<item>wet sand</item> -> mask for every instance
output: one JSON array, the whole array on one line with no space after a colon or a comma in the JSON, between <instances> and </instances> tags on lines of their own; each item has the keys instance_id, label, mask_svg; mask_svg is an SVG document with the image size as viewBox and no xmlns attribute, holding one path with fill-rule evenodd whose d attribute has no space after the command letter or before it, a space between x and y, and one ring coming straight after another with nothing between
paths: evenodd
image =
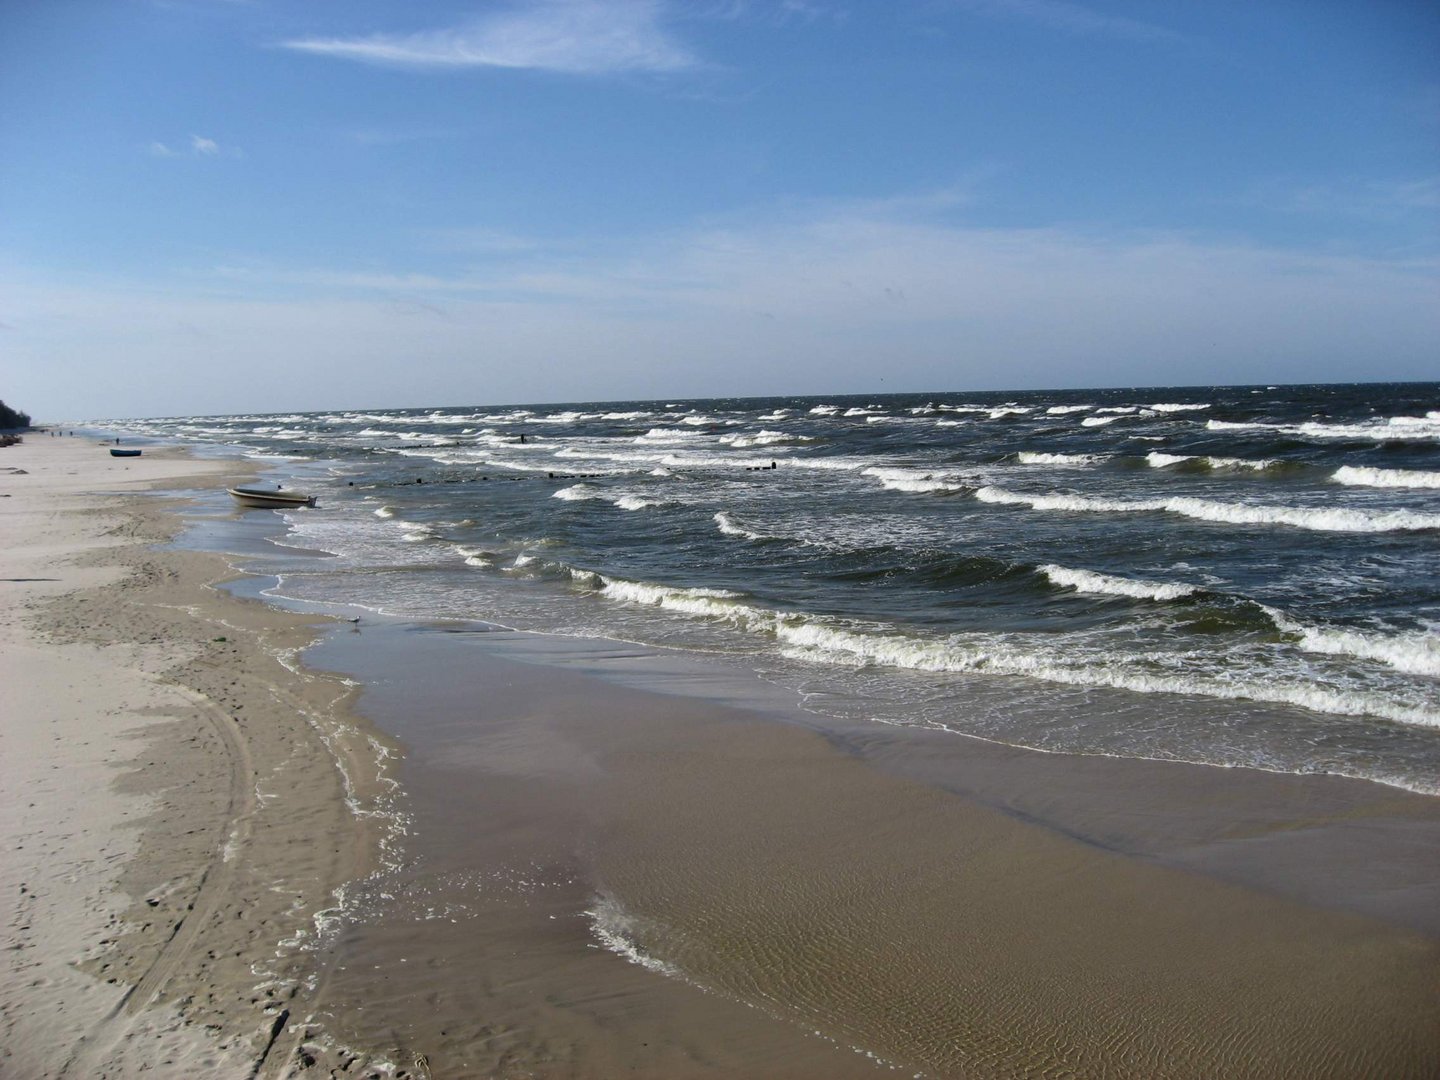
<instances>
[{"instance_id":1,"label":"wet sand","mask_svg":"<svg viewBox=\"0 0 1440 1080\"><path fill-rule=\"evenodd\" d=\"M574 1077L1127 1076L1433 1076L1440 1072L1440 801L1350 780L1020 752L946 734L819 722L735 672L688 661L673 679L633 677L649 660L622 646L366 618L354 627L237 598L211 586L228 572L217 556L152 546L175 532L174 503L132 493L153 486L214 488L224 468L170 451L123 463L84 441L31 439L0 470L4 565L1 883L15 900L0 975L0 1074L17 1075Z\"/></svg>"},{"instance_id":2,"label":"wet sand","mask_svg":"<svg viewBox=\"0 0 1440 1080\"><path fill-rule=\"evenodd\" d=\"M409 748L401 773L412 814L406 867L374 883L361 919L335 948L328 1022L351 1038L383 1027L402 1045L424 1045L438 1075L823 1077L902 1070L932 1076L1427 1076L1440 1066L1440 952L1433 910L1440 817L1435 801L1362 782L1017 752L940 733L820 733L774 715L619 685L563 658L585 643L557 643L541 664L528 635L372 623L314 649L313 664L369 675L359 705ZM388 992L377 999L363 989L378 977Z\"/></svg>"}]
</instances>

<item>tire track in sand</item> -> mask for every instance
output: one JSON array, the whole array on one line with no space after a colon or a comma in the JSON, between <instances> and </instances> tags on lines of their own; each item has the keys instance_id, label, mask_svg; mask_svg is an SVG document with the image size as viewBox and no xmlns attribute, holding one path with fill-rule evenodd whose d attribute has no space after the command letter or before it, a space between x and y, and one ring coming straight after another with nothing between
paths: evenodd
<instances>
[{"instance_id":1,"label":"tire track in sand","mask_svg":"<svg viewBox=\"0 0 1440 1080\"><path fill-rule=\"evenodd\" d=\"M229 764L229 785L224 842L214 850L199 880L195 897L142 977L130 988L102 1021L83 1038L76 1053L61 1067L57 1075L84 1077L99 1075L112 1050L129 1036L140 1013L156 999L178 967L191 954L204 928L228 892L240 852L249 838L249 824L256 808L255 771L248 743L235 720L207 697L167 679L165 684L188 698L219 738Z\"/></svg>"}]
</instances>

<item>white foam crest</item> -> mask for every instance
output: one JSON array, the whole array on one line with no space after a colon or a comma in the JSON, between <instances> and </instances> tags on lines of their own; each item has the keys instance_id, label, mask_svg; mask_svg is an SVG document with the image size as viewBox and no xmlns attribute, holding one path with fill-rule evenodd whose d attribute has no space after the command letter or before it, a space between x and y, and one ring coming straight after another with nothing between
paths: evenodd
<instances>
[{"instance_id":1,"label":"white foam crest","mask_svg":"<svg viewBox=\"0 0 1440 1080\"><path fill-rule=\"evenodd\" d=\"M1120 417L1117 416L1092 416L1081 419L1081 425L1087 427L1095 427L1107 425L1112 423Z\"/></svg>"},{"instance_id":2,"label":"white foam crest","mask_svg":"<svg viewBox=\"0 0 1440 1080\"><path fill-rule=\"evenodd\" d=\"M881 478L881 482L884 487L890 490L912 493L958 492L965 489L965 485L942 480L926 479Z\"/></svg>"},{"instance_id":3,"label":"white foam crest","mask_svg":"<svg viewBox=\"0 0 1440 1080\"><path fill-rule=\"evenodd\" d=\"M761 415L757 419L762 422L770 422L781 421L789 418L790 410L786 409L779 409L767 414Z\"/></svg>"},{"instance_id":4,"label":"white foam crest","mask_svg":"<svg viewBox=\"0 0 1440 1080\"><path fill-rule=\"evenodd\" d=\"M386 519L394 518L396 513L396 509L388 505L383 505L373 511L374 515L381 518Z\"/></svg>"},{"instance_id":5,"label":"white foam crest","mask_svg":"<svg viewBox=\"0 0 1440 1080\"><path fill-rule=\"evenodd\" d=\"M717 513L712 517L722 535L736 536L755 541L762 541L776 538L746 528L735 521L728 513L722 511Z\"/></svg>"},{"instance_id":6,"label":"white foam crest","mask_svg":"<svg viewBox=\"0 0 1440 1080\"><path fill-rule=\"evenodd\" d=\"M718 441L740 448L759 446L766 446L784 442L807 442L814 441L811 437L787 434L779 431L763 430L753 434L739 434L731 436L724 436Z\"/></svg>"},{"instance_id":7,"label":"white foam crest","mask_svg":"<svg viewBox=\"0 0 1440 1080\"><path fill-rule=\"evenodd\" d=\"M903 636L859 632L815 622L780 624L775 636L795 650L787 654L807 660L835 660L857 666L879 665L919 671L952 673L975 672L1025 676L1062 684L1115 688L1134 692L1190 695L1232 700L1251 700L1296 706L1335 715L1371 715L1418 726L1440 727L1440 712L1414 704L1398 703L1379 694L1343 691L1311 683L1287 683L1276 680L1232 680L1203 675L1152 674L1090 658L1072 665L1052 655L1027 653L1000 639L974 635L956 635L948 639L924 640Z\"/></svg>"},{"instance_id":8,"label":"white foam crest","mask_svg":"<svg viewBox=\"0 0 1440 1080\"><path fill-rule=\"evenodd\" d=\"M675 428L657 428L650 429L642 435L635 437L633 441L640 444L659 442L679 442L706 438L705 433L679 430Z\"/></svg>"},{"instance_id":9,"label":"white foam crest","mask_svg":"<svg viewBox=\"0 0 1440 1080\"><path fill-rule=\"evenodd\" d=\"M1183 583L1147 582L1080 569L1072 569L1053 564L1047 564L1038 568L1054 585L1073 588L1078 592L1102 595L1113 595L1139 599L1166 601L1178 599L1191 595L1198 591L1197 587Z\"/></svg>"},{"instance_id":10,"label":"white foam crest","mask_svg":"<svg viewBox=\"0 0 1440 1080\"><path fill-rule=\"evenodd\" d=\"M587 414L572 410L546 415L528 417L525 422L530 423L571 424L583 420L596 418L598 414Z\"/></svg>"},{"instance_id":11,"label":"white foam crest","mask_svg":"<svg viewBox=\"0 0 1440 1080\"><path fill-rule=\"evenodd\" d=\"M1255 422L1231 422L1210 419L1205 422L1207 430L1263 430L1267 429L1279 431L1284 429L1284 425L1273 425Z\"/></svg>"},{"instance_id":12,"label":"white foam crest","mask_svg":"<svg viewBox=\"0 0 1440 1080\"><path fill-rule=\"evenodd\" d=\"M663 501L643 497L639 495L626 493L618 496L611 500L617 508L628 511L634 511L664 505Z\"/></svg>"},{"instance_id":13,"label":"white foam crest","mask_svg":"<svg viewBox=\"0 0 1440 1080\"><path fill-rule=\"evenodd\" d=\"M1315 439L1337 439L1385 441L1421 441L1440 440L1440 413L1431 412L1422 417L1399 416L1376 421L1362 421L1351 423L1330 423L1314 421L1293 425L1246 422L1207 421L1207 428L1214 430L1262 430Z\"/></svg>"},{"instance_id":14,"label":"white foam crest","mask_svg":"<svg viewBox=\"0 0 1440 1080\"><path fill-rule=\"evenodd\" d=\"M1296 433L1317 439L1372 439L1378 441L1440 439L1440 424L1419 418L1398 417L1379 422L1351 424L1330 424L1318 422L1309 422L1298 425L1293 429Z\"/></svg>"},{"instance_id":15,"label":"white foam crest","mask_svg":"<svg viewBox=\"0 0 1440 1080\"><path fill-rule=\"evenodd\" d=\"M1211 408L1211 403L1152 403L1145 407L1157 413L1169 413L1204 410Z\"/></svg>"},{"instance_id":16,"label":"white foam crest","mask_svg":"<svg viewBox=\"0 0 1440 1080\"><path fill-rule=\"evenodd\" d=\"M1002 419L1009 416L1026 415L1033 411L1031 407L1027 407L1012 405L1006 405L988 410L988 417L993 420Z\"/></svg>"},{"instance_id":17,"label":"white foam crest","mask_svg":"<svg viewBox=\"0 0 1440 1080\"><path fill-rule=\"evenodd\" d=\"M1294 619L1277 610L1267 607L1266 611L1281 631L1298 636L1300 649L1320 654L1341 655L1380 662L1405 674L1440 677L1440 634L1433 629L1406 633L1390 633L1309 625Z\"/></svg>"},{"instance_id":18,"label":"white foam crest","mask_svg":"<svg viewBox=\"0 0 1440 1080\"><path fill-rule=\"evenodd\" d=\"M853 407L848 409L843 413L843 417L855 417L868 416L873 414L875 410L869 408Z\"/></svg>"},{"instance_id":19,"label":"white foam crest","mask_svg":"<svg viewBox=\"0 0 1440 1080\"><path fill-rule=\"evenodd\" d=\"M1080 454L1021 451L1016 454L1019 464L1079 466L1088 466L1098 464L1108 460L1108 456L1099 454Z\"/></svg>"},{"instance_id":20,"label":"white foam crest","mask_svg":"<svg viewBox=\"0 0 1440 1080\"><path fill-rule=\"evenodd\" d=\"M861 470L875 460L874 458L863 458L836 456L835 457L797 458L787 460L787 466L796 467L825 471L854 471Z\"/></svg>"},{"instance_id":21,"label":"white foam crest","mask_svg":"<svg viewBox=\"0 0 1440 1080\"><path fill-rule=\"evenodd\" d=\"M601 577L600 593L607 598L616 601L660 608L668 611L737 623L747 628L770 621L772 615L736 601L739 594L725 590L661 586L648 583Z\"/></svg>"},{"instance_id":22,"label":"white foam crest","mask_svg":"<svg viewBox=\"0 0 1440 1080\"><path fill-rule=\"evenodd\" d=\"M1370 512L1346 508L1329 508L1321 509L1263 506L1219 502L1194 498L1175 498L1164 501L1164 510L1203 520L1240 524L1281 524L1317 531L1355 532L1366 533L1440 529L1440 515L1406 511Z\"/></svg>"},{"instance_id":23,"label":"white foam crest","mask_svg":"<svg viewBox=\"0 0 1440 1080\"><path fill-rule=\"evenodd\" d=\"M1331 479L1343 485L1388 488L1440 488L1440 472L1415 470L1389 469L1366 467L1342 466L1332 474Z\"/></svg>"},{"instance_id":24,"label":"white foam crest","mask_svg":"<svg viewBox=\"0 0 1440 1080\"><path fill-rule=\"evenodd\" d=\"M601 492L591 484L581 483L560 489L553 493L551 497L565 501L583 501L601 498Z\"/></svg>"},{"instance_id":25,"label":"white foam crest","mask_svg":"<svg viewBox=\"0 0 1440 1080\"><path fill-rule=\"evenodd\" d=\"M1059 405L1051 406L1045 410L1047 415L1064 415L1091 410L1095 406L1087 404L1072 404L1070 405Z\"/></svg>"},{"instance_id":26,"label":"white foam crest","mask_svg":"<svg viewBox=\"0 0 1440 1080\"><path fill-rule=\"evenodd\" d=\"M1137 413L1141 410L1139 406L1110 406L1108 407L1100 407L1095 410L1098 414L1113 415L1132 415Z\"/></svg>"},{"instance_id":27,"label":"white foam crest","mask_svg":"<svg viewBox=\"0 0 1440 1080\"><path fill-rule=\"evenodd\" d=\"M1246 459L1226 457L1187 455L1174 455L1153 451L1146 454L1146 461L1152 468L1163 468L1188 462L1196 462L1206 468L1214 470L1254 471L1264 471L1278 464L1275 459Z\"/></svg>"},{"instance_id":28,"label":"white foam crest","mask_svg":"<svg viewBox=\"0 0 1440 1080\"><path fill-rule=\"evenodd\" d=\"M1084 512L1147 512L1164 511L1211 522L1252 525L1280 524L1317 531L1358 532L1362 533L1440 529L1440 515L1406 511L1370 512L1344 508L1295 508L1229 503L1186 497L1152 500L1108 500L1068 494L1020 494L996 487L982 487L974 493L981 502L1006 505L1024 505L1033 509Z\"/></svg>"},{"instance_id":29,"label":"white foam crest","mask_svg":"<svg viewBox=\"0 0 1440 1080\"><path fill-rule=\"evenodd\" d=\"M840 411L838 406L827 404L821 404L810 409L809 413L813 415L834 415Z\"/></svg>"},{"instance_id":30,"label":"white foam crest","mask_svg":"<svg viewBox=\"0 0 1440 1080\"><path fill-rule=\"evenodd\" d=\"M770 458L733 457L699 454L685 454L672 452L664 455L658 459L659 464L676 468L694 468L719 467L760 469L767 468L771 462Z\"/></svg>"},{"instance_id":31,"label":"white foam crest","mask_svg":"<svg viewBox=\"0 0 1440 1080\"><path fill-rule=\"evenodd\" d=\"M639 920L628 914L612 897L602 894L596 898L593 908L583 913L590 919L592 934L603 948L645 969L658 974L684 979L683 973L673 965L645 953L635 941Z\"/></svg>"},{"instance_id":32,"label":"white foam crest","mask_svg":"<svg viewBox=\"0 0 1440 1080\"><path fill-rule=\"evenodd\" d=\"M914 493L955 492L964 490L966 486L954 478L948 478L906 469L875 467L869 467L862 470L862 475L874 476L886 489Z\"/></svg>"}]
</instances>

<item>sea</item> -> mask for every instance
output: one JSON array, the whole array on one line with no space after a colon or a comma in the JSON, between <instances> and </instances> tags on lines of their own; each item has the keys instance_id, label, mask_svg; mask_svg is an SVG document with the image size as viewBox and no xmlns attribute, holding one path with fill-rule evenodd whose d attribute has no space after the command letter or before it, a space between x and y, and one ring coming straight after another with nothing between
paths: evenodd
<instances>
[{"instance_id":1,"label":"sea","mask_svg":"<svg viewBox=\"0 0 1440 1080\"><path fill-rule=\"evenodd\" d=\"M262 483L317 494L316 509L248 512L276 521L267 596L417 619L477 621L524 632L616 640L736 664L789 695L814 719L929 729L1044 751L1348 776L1440 795L1440 383L975 392L408 408L110 421L145 438L249 455L262 467Z\"/></svg>"}]
</instances>

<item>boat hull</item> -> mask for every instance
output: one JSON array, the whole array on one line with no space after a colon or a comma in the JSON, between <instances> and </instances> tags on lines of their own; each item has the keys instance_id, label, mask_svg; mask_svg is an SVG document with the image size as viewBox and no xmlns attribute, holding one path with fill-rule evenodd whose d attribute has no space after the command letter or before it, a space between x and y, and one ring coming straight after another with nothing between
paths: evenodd
<instances>
[{"instance_id":1,"label":"boat hull","mask_svg":"<svg viewBox=\"0 0 1440 1080\"><path fill-rule=\"evenodd\" d=\"M317 500L316 496L278 491L266 491L257 489L231 488L227 491L240 505L250 508L284 509L306 507L315 507Z\"/></svg>"},{"instance_id":2,"label":"boat hull","mask_svg":"<svg viewBox=\"0 0 1440 1080\"><path fill-rule=\"evenodd\" d=\"M141 456L142 451L138 449L118 449L111 447L109 452L112 457L136 457Z\"/></svg>"}]
</instances>

